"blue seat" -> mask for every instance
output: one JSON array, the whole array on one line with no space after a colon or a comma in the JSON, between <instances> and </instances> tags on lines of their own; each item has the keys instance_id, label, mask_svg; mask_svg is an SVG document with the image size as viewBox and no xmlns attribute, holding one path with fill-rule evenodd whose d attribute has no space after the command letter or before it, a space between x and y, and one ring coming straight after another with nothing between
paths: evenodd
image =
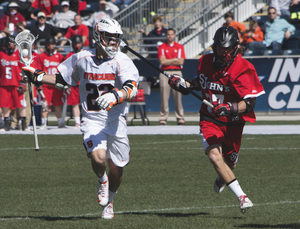
<instances>
[{"instance_id":1,"label":"blue seat","mask_svg":"<svg viewBox=\"0 0 300 229\"><path fill-rule=\"evenodd\" d=\"M269 56L280 55L284 54L282 52L282 50L264 50L263 53L264 56Z\"/></svg>"},{"instance_id":2,"label":"blue seat","mask_svg":"<svg viewBox=\"0 0 300 229\"><path fill-rule=\"evenodd\" d=\"M298 48L296 49L287 49L283 51L283 55L300 55L300 49Z\"/></svg>"},{"instance_id":3,"label":"blue seat","mask_svg":"<svg viewBox=\"0 0 300 229\"><path fill-rule=\"evenodd\" d=\"M295 35L291 35L289 39L284 40L284 41L283 45L284 49L298 49L299 47L300 41L299 37L298 37Z\"/></svg>"},{"instance_id":4,"label":"blue seat","mask_svg":"<svg viewBox=\"0 0 300 229\"><path fill-rule=\"evenodd\" d=\"M262 51L263 50L256 49L254 50L246 50L243 55L246 56L259 56L263 54Z\"/></svg>"}]
</instances>

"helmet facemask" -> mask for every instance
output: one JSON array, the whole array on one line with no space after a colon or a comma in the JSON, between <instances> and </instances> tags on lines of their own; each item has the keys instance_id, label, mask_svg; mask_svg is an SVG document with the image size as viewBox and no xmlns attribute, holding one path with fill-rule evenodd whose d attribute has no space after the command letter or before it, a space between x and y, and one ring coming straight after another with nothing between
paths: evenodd
<instances>
[{"instance_id":1,"label":"helmet facemask","mask_svg":"<svg viewBox=\"0 0 300 229\"><path fill-rule=\"evenodd\" d=\"M238 52L239 46L240 45L237 45L233 47L231 46L227 48L223 48L215 45L213 45L213 49L215 57L215 60L219 66L220 67L225 67L230 65L234 60Z\"/></svg>"}]
</instances>

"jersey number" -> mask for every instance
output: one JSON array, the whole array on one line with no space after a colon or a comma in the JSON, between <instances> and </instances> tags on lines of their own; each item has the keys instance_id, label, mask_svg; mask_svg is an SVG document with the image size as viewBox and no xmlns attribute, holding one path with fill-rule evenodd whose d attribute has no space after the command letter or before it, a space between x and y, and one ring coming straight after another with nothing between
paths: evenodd
<instances>
[{"instance_id":1,"label":"jersey number","mask_svg":"<svg viewBox=\"0 0 300 229\"><path fill-rule=\"evenodd\" d=\"M100 93L98 92L102 91L102 93L113 89L114 87L113 85L109 84L102 84L97 87L97 85L88 83L86 85L86 91L87 91L91 92L87 95L87 107L89 111L97 111L99 110L99 106L96 104L96 100L99 96Z\"/></svg>"}]
</instances>

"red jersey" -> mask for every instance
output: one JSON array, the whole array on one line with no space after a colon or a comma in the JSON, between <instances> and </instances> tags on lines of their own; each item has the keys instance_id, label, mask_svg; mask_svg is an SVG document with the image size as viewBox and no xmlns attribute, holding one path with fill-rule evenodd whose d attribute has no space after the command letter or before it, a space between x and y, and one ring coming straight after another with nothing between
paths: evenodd
<instances>
[{"instance_id":1,"label":"red jersey","mask_svg":"<svg viewBox=\"0 0 300 229\"><path fill-rule=\"evenodd\" d=\"M9 14L9 13L4 15L1 19L0 22L0 31L3 31L5 27L9 27L8 23L13 23L14 25L14 31L16 31L16 24L19 22L23 22L26 26L27 24L27 23L24 17L23 17L19 12L14 15Z\"/></svg>"},{"instance_id":2,"label":"red jersey","mask_svg":"<svg viewBox=\"0 0 300 229\"><path fill-rule=\"evenodd\" d=\"M208 54L203 56L199 60L199 65L197 71L197 73L203 98L209 101L214 105L233 101L237 102L247 98L255 98L266 93L258 78L256 71L253 65L238 54L233 63L227 68L214 69L213 64L214 54ZM243 123L246 121L255 122L256 118L253 110L247 114L241 113L239 114L239 118L232 120L231 116L221 117L216 117L211 114L211 109L203 103L201 107L200 112L205 115L217 120L228 123Z\"/></svg>"},{"instance_id":3,"label":"red jersey","mask_svg":"<svg viewBox=\"0 0 300 229\"><path fill-rule=\"evenodd\" d=\"M164 57L165 55L166 59L178 58L182 58L186 59L186 58L183 45L182 45L178 43L174 42L172 46L169 44L165 42L162 45L158 46L158 59L160 59L163 55ZM172 70L176 69L181 70L183 66L166 65L162 65L159 67L163 70L168 70L168 69Z\"/></svg>"},{"instance_id":4,"label":"red jersey","mask_svg":"<svg viewBox=\"0 0 300 229\"><path fill-rule=\"evenodd\" d=\"M54 52L54 54L52 55L50 55L46 52L44 52L40 54L38 58L37 63L38 68L46 72L47 72L48 75L52 75L58 73L57 67L64 59L63 55L58 52Z\"/></svg>"},{"instance_id":5,"label":"red jersey","mask_svg":"<svg viewBox=\"0 0 300 229\"><path fill-rule=\"evenodd\" d=\"M5 51L1 51L0 54L0 62L1 60L0 69L0 86L19 86L20 80L22 76L22 72L21 69L22 65L21 64L19 55L19 51L16 49L12 55L8 55Z\"/></svg>"},{"instance_id":6,"label":"red jersey","mask_svg":"<svg viewBox=\"0 0 300 229\"><path fill-rule=\"evenodd\" d=\"M34 0L34 1L31 5L32 8L36 9L40 8L40 10L46 14L46 17L50 15L51 14L53 10L53 6L59 5L59 4L57 0Z\"/></svg>"},{"instance_id":7,"label":"red jersey","mask_svg":"<svg viewBox=\"0 0 300 229\"><path fill-rule=\"evenodd\" d=\"M86 25L82 24L79 27L75 26L69 27L69 28L66 33L65 36L66 38L70 39L72 36L77 35L86 36L87 38L84 44L84 46L89 46L89 29Z\"/></svg>"}]
</instances>

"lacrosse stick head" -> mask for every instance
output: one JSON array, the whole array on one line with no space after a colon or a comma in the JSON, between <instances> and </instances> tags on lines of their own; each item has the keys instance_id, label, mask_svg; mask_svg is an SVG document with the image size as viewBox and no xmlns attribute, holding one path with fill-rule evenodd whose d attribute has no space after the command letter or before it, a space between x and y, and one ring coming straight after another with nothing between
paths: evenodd
<instances>
[{"instance_id":1,"label":"lacrosse stick head","mask_svg":"<svg viewBox=\"0 0 300 229\"><path fill-rule=\"evenodd\" d=\"M18 48L21 61L22 62L26 65L24 66L30 66L30 65L32 61L32 46L34 42L36 39L36 37L28 31L24 30L17 35L15 39L15 43L16 43Z\"/></svg>"}]
</instances>

